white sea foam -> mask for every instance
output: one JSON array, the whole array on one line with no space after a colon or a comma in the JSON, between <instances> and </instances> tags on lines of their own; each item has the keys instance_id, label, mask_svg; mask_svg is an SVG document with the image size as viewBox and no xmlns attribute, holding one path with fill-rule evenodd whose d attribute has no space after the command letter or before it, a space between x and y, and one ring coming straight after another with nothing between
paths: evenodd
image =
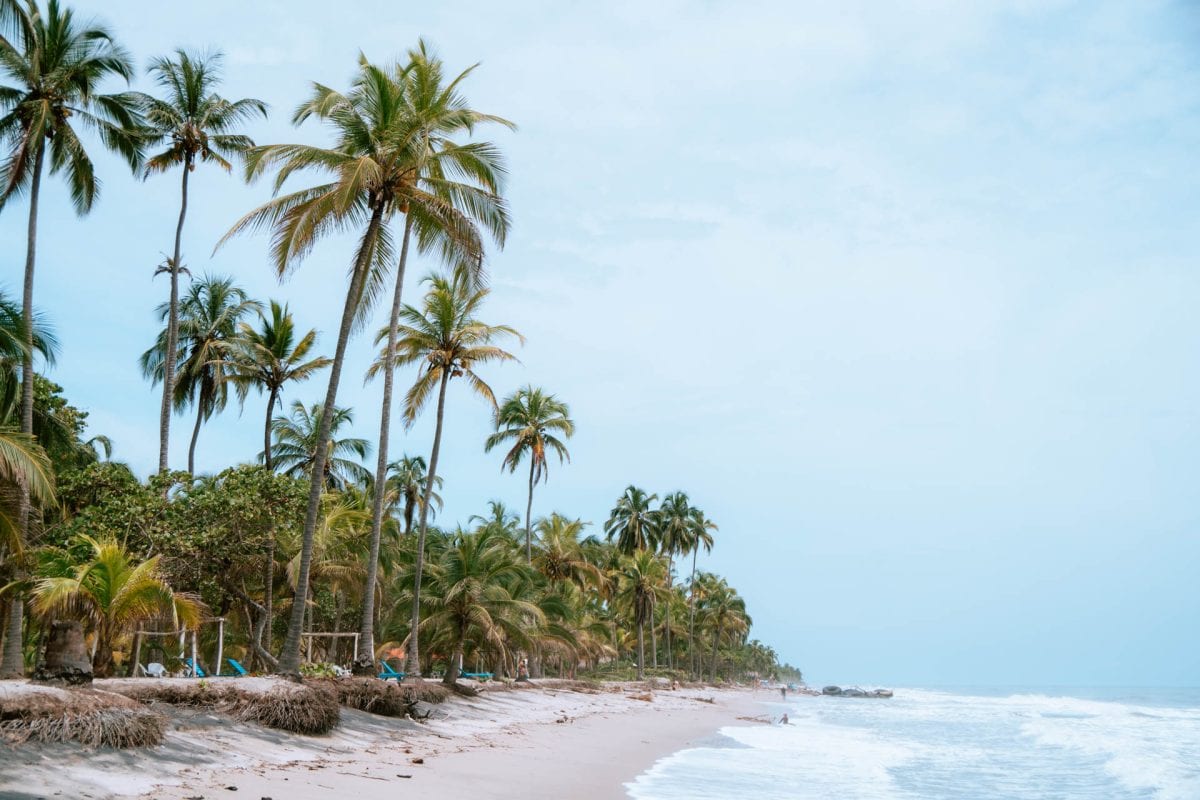
<instances>
[{"instance_id":1,"label":"white sea foam","mask_svg":"<svg viewBox=\"0 0 1200 800\"><path fill-rule=\"evenodd\" d=\"M891 702L834 698L795 698L786 705L792 723L787 726L742 726L723 729L728 745L687 750L664 759L628 786L630 796L639 800L661 800L748 797L765 798L866 798L882 800L959 800L1041 800L1050 796L1083 800L1200 800L1200 698L1196 694L1164 695L1142 703L1113 691L1113 698L1075 697L1054 693L974 694L904 689ZM767 705L777 714L785 707L776 702Z\"/></svg>"}]
</instances>

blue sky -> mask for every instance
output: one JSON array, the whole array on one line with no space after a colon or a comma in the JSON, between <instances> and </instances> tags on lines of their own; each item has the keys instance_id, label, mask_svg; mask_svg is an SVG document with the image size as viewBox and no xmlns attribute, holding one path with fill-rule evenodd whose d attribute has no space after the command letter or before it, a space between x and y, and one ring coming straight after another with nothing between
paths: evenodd
<instances>
[{"instance_id":1,"label":"blue sky","mask_svg":"<svg viewBox=\"0 0 1200 800\"><path fill-rule=\"evenodd\" d=\"M360 49L375 61L393 60L424 35L453 68L483 62L467 89L476 107L516 120L519 132L491 132L510 157L514 229L507 250L492 257L491 321L513 324L529 338L519 364L486 370L499 393L533 381L567 399L579 424L571 465L553 470L534 507L601 521L628 482L662 493L682 488L721 525L716 552L701 563L726 574L748 599L756 632L818 683L1195 685L1200 678L1200 495L1200 413L1196 140L1200 131L1200 13L1183 3L1062 2L972 3L437 3L356 2L331 22L329 5L310 2L207 3L203 12L116 0L77 6L101 14L142 63L177 46L223 48L228 56L225 96L266 98L275 113L251 132L259 142L327 140L316 125L293 130L286 120L312 80L345 86ZM139 376L135 358L151 342L166 283L151 276L173 236L177 178L136 181L113 159L98 158L104 194L90 218L74 220L61 185L46 190L36 298L56 324L65 349L53 376L117 445L116 456L146 474L156 463L157 394ZM331 352L347 261L346 241L330 241L282 286L270 275L264 238L243 238L209 258L214 241L269 191L210 170L197 172L183 251L192 270L234 274L254 295L284 299ZM481 450L489 410L462 390L451 399L444 455L446 522L480 512L491 497L520 506L524 487ZM256 454L263 400L255 397L202 432L197 465L206 471ZM380 386L361 384L371 348L364 336L353 341L339 402L355 407L357 433L375 438ZM0 283L15 293L23 257L24 208L0 214ZM393 449L426 454L433 429L431 418L393 437ZM183 466L190 418L175 419L172 464ZM288 396L313 401L324 391L316 381Z\"/></svg>"}]
</instances>

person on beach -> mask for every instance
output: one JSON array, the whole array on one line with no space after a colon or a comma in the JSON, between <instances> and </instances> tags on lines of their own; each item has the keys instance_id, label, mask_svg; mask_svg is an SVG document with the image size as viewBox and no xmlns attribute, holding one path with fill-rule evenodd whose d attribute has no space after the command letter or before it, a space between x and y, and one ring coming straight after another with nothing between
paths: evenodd
<instances>
[{"instance_id":1,"label":"person on beach","mask_svg":"<svg viewBox=\"0 0 1200 800\"><path fill-rule=\"evenodd\" d=\"M786 700L787 689L783 686L780 687L781 699Z\"/></svg>"}]
</instances>

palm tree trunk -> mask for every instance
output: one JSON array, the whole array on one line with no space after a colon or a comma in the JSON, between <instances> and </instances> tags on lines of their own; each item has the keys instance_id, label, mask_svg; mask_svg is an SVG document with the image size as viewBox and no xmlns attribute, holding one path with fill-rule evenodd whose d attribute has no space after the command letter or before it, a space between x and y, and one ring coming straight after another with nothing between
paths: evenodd
<instances>
[{"instance_id":1,"label":"palm tree trunk","mask_svg":"<svg viewBox=\"0 0 1200 800\"><path fill-rule=\"evenodd\" d=\"M422 501L414 575L413 599L408 647L406 658L406 679L420 679L419 643L420 599L428 514L433 488L436 482L438 460L443 427L446 392L450 375L449 369L444 367L442 371L437 410L435 433L428 470L424 497Z\"/></svg>"},{"instance_id":2,"label":"palm tree trunk","mask_svg":"<svg viewBox=\"0 0 1200 800\"><path fill-rule=\"evenodd\" d=\"M456 645L444 678L444 683L448 685L455 684L462 671L462 667L465 641L461 636Z\"/></svg>"},{"instance_id":3,"label":"palm tree trunk","mask_svg":"<svg viewBox=\"0 0 1200 800\"><path fill-rule=\"evenodd\" d=\"M175 237L172 262L168 265L170 285L170 293L166 347L164 355L164 369L163 394L160 409L160 430L159 473L168 471L169 433L175 385L175 372L178 342L179 289L179 273L181 266L181 240L187 209L189 175L191 170L191 155L185 159L181 184L181 202Z\"/></svg>"},{"instance_id":4,"label":"palm tree trunk","mask_svg":"<svg viewBox=\"0 0 1200 800\"><path fill-rule=\"evenodd\" d=\"M34 378L33 295L35 268L39 193L46 145L44 141L38 146L30 188L30 205L27 233L27 250L23 284L22 315L24 352L22 359L21 412L20 429L22 433L33 435L33 400ZM24 676L23 633L24 611L24 597L14 596L10 604L2 658L0 662L0 678L18 678ZM18 521L20 533L25 543L29 542L30 504L28 489L22 484L19 489ZM23 570L18 569L14 577L18 579L23 578Z\"/></svg>"},{"instance_id":5,"label":"palm tree trunk","mask_svg":"<svg viewBox=\"0 0 1200 800\"><path fill-rule=\"evenodd\" d=\"M326 395L318 428L317 442L328 441L347 344L363 290L371 255L374 250L382 220L383 206L377 206L373 212L357 256L354 270L347 293ZM314 538L324 484L326 447L318 447L310 477L310 485L295 598L306 598L311 566ZM302 601L293 603L288 629L279 659L278 672L297 675L300 663L300 650L304 605Z\"/></svg>"},{"instance_id":6,"label":"palm tree trunk","mask_svg":"<svg viewBox=\"0 0 1200 800\"><path fill-rule=\"evenodd\" d=\"M263 627L258 633L256 640L260 647L270 650L272 644L273 622L273 609L274 561L277 543L275 527L272 523L269 533L269 546L264 579L264 593L263 616L265 620ZM264 630L266 635L266 643L261 642Z\"/></svg>"},{"instance_id":7,"label":"palm tree trunk","mask_svg":"<svg viewBox=\"0 0 1200 800\"><path fill-rule=\"evenodd\" d=\"M278 397L279 387L272 386L269 396L269 400L266 409L266 415L264 431L264 463L265 469L269 472L273 471L273 467L271 433L271 427L273 411L278 401Z\"/></svg>"},{"instance_id":8,"label":"palm tree trunk","mask_svg":"<svg viewBox=\"0 0 1200 800\"><path fill-rule=\"evenodd\" d=\"M665 643L667 663L669 669L674 669L671 642L671 619L670 621L672 592L673 584L672 578L673 562L673 552L668 552L668 559L667 584L667 599L664 607L665 615Z\"/></svg>"},{"instance_id":9,"label":"palm tree trunk","mask_svg":"<svg viewBox=\"0 0 1200 800\"><path fill-rule=\"evenodd\" d=\"M638 650L637 675L638 680L644 680L644 623L639 619L638 624Z\"/></svg>"},{"instance_id":10,"label":"palm tree trunk","mask_svg":"<svg viewBox=\"0 0 1200 800\"><path fill-rule=\"evenodd\" d=\"M720 633L720 624L718 620L714 632L714 636L712 656L712 660L710 666L710 680L715 683L717 674L718 649Z\"/></svg>"},{"instance_id":11,"label":"palm tree trunk","mask_svg":"<svg viewBox=\"0 0 1200 800\"><path fill-rule=\"evenodd\" d=\"M658 658L656 624L654 616L654 605L652 602L650 612L651 639L652 649L652 668L658 669Z\"/></svg>"},{"instance_id":12,"label":"palm tree trunk","mask_svg":"<svg viewBox=\"0 0 1200 800\"><path fill-rule=\"evenodd\" d=\"M527 564L531 564L531 511L534 486L534 469L536 461L531 452L530 463L530 471L528 485L528 491L525 533L526 533L526 546Z\"/></svg>"},{"instance_id":13,"label":"palm tree trunk","mask_svg":"<svg viewBox=\"0 0 1200 800\"><path fill-rule=\"evenodd\" d=\"M697 545L693 552L693 564L689 588L689 620L688 649L690 665L690 673L693 677L697 676L697 666L694 645L695 619L695 576L699 545Z\"/></svg>"},{"instance_id":14,"label":"palm tree trunk","mask_svg":"<svg viewBox=\"0 0 1200 800\"><path fill-rule=\"evenodd\" d=\"M194 475L194 461L195 451L201 426L203 421L205 396L204 390L202 389L197 405L197 414L190 442L188 454L188 463L187 470L190 475Z\"/></svg>"},{"instance_id":15,"label":"palm tree trunk","mask_svg":"<svg viewBox=\"0 0 1200 800\"><path fill-rule=\"evenodd\" d=\"M383 370L383 390L375 481L372 502L372 521L369 558L366 572L360 632L359 656L352 668L355 673L367 675L377 674L374 653L374 605L386 489L394 368L391 358L396 344L404 278L412 225L412 215L406 215L404 230L389 321L386 348L387 357Z\"/></svg>"}]
</instances>

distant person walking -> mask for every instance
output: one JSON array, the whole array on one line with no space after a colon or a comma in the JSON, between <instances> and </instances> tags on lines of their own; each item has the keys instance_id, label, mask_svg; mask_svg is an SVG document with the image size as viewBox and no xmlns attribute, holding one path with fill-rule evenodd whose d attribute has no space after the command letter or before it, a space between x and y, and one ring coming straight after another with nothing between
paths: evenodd
<instances>
[{"instance_id":1,"label":"distant person walking","mask_svg":"<svg viewBox=\"0 0 1200 800\"><path fill-rule=\"evenodd\" d=\"M781 686L780 688L781 698L782 699L786 700L786 698L787 690L785 686Z\"/></svg>"}]
</instances>

